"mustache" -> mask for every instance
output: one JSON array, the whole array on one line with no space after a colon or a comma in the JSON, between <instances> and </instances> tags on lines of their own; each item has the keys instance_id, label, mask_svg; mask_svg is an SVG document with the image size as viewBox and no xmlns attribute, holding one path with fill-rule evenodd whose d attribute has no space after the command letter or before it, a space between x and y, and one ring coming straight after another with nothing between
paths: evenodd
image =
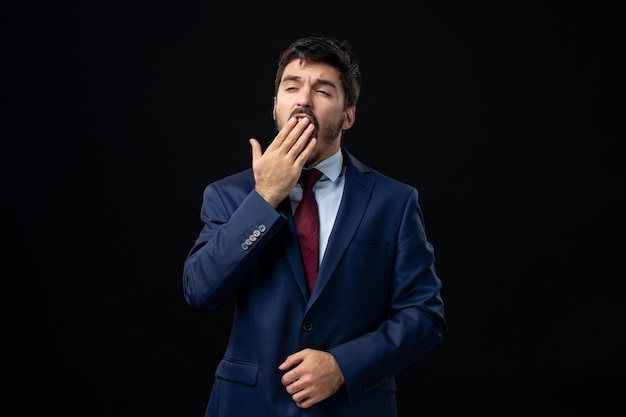
<instances>
[{"instance_id":1,"label":"mustache","mask_svg":"<svg viewBox=\"0 0 626 417\"><path fill-rule=\"evenodd\" d=\"M304 108L297 108L291 113L290 117L292 117L298 114L305 114L312 121L315 126L319 126L316 118L312 112L308 109Z\"/></svg>"}]
</instances>

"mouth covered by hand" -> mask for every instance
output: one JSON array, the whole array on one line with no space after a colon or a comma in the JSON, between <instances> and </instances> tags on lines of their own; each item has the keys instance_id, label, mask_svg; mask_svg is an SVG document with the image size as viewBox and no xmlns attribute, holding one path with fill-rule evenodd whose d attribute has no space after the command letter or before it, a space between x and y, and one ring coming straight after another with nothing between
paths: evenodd
<instances>
[{"instance_id":1,"label":"mouth covered by hand","mask_svg":"<svg viewBox=\"0 0 626 417\"><path fill-rule=\"evenodd\" d=\"M312 123L317 127L317 121L315 117L311 111L307 109L303 108L297 108L292 112L291 117L295 117L299 119L303 117L307 117L310 121Z\"/></svg>"}]
</instances>

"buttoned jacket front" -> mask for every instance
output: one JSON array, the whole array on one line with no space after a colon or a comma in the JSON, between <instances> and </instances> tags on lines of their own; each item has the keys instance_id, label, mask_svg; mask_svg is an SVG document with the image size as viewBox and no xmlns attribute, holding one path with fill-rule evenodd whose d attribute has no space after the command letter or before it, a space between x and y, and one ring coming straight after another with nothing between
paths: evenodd
<instances>
[{"instance_id":1,"label":"buttoned jacket front","mask_svg":"<svg viewBox=\"0 0 626 417\"><path fill-rule=\"evenodd\" d=\"M185 262L183 276L184 297L192 307L205 311L214 311L235 298L234 321L224 356L216 370L214 383L206 413L207 417L288 417L292 416L393 417L397 415L394 376L441 341L446 328L440 291L441 283L435 272L433 249L426 237L417 190L368 168L342 148L346 165L344 194L313 291L310 295L306 286L291 209L287 200L275 210L254 190L254 180L251 168L206 186L200 215L204 226ZM298 408L280 382L282 374L277 368L288 355L307 347L329 351L336 358L346 382L338 393L306 410Z\"/></svg>"}]
</instances>

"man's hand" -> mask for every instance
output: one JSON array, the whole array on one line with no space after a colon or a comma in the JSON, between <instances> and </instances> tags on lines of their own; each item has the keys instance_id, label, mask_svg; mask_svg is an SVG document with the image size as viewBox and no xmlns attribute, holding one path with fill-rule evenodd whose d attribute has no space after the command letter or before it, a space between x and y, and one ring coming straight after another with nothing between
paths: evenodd
<instances>
[{"instance_id":1,"label":"man's hand","mask_svg":"<svg viewBox=\"0 0 626 417\"><path fill-rule=\"evenodd\" d=\"M281 377L281 383L286 387L286 391L290 394L297 405L302 408L308 408L332 395L339 390L344 381L343 375L333 356L328 352L307 348L288 356L286 360L279 366L279 370L288 371Z\"/></svg>"},{"instance_id":2,"label":"man's hand","mask_svg":"<svg viewBox=\"0 0 626 417\"><path fill-rule=\"evenodd\" d=\"M296 184L301 173L303 167L316 144L316 138L310 138L314 130L314 126L307 117L297 119L292 117L286 123L263 154L259 141L251 137L250 142L252 150L252 165L255 181L255 190L274 208L287 197Z\"/></svg>"}]
</instances>

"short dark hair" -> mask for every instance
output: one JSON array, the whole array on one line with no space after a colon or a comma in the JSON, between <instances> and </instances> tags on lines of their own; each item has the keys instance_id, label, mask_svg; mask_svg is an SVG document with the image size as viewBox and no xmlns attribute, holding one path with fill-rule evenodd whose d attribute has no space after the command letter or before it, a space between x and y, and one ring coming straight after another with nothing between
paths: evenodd
<instances>
[{"instance_id":1,"label":"short dark hair","mask_svg":"<svg viewBox=\"0 0 626 417\"><path fill-rule=\"evenodd\" d=\"M359 66L355 55L348 41L344 40L338 40L330 37L316 36L311 36L298 39L293 42L280 54L275 81L275 94L277 94L284 70L287 65L294 60L309 60L315 62L319 62L331 65L339 71L345 94L345 103L346 107L355 106L359 97L361 85L361 75Z\"/></svg>"}]
</instances>

